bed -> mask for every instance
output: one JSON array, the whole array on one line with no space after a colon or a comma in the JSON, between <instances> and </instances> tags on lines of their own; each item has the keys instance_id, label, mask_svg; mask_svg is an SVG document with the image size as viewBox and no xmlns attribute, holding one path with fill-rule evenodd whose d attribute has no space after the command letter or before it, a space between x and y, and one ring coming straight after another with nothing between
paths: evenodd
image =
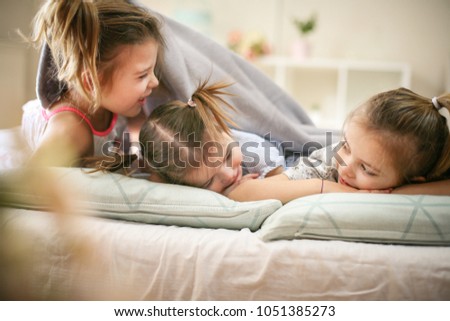
<instances>
[{"instance_id":1,"label":"bed","mask_svg":"<svg viewBox=\"0 0 450 321\"><path fill-rule=\"evenodd\" d=\"M392 198L384 207L379 207L385 198L371 199L372 203L363 204L366 211L355 205L357 199L340 195L330 199L319 199L315 196L297 200L282 206L276 201L234 203L206 190L153 183L112 174L87 174L79 169L56 169L52 176L38 177L37 189L33 189L33 176L27 175L25 179L12 175L25 172L16 166L27 151L17 148L17 129L0 130L1 162L0 252L2 259L2 297L8 299L59 300L450 300L450 210L450 197L421 196L412 198L409 206L403 200L394 207ZM334 215L334 220L323 219L305 229L306 215L321 216ZM56 198L70 189L67 206L51 207ZM415 222L389 220L397 215L416 218ZM339 226L339 234L328 233L330 222ZM55 194L47 188L53 180L61 194ZM81 190L85 192L80 205L75 201ZM316 214L308 206L312 203L319 204ZM15 177L20 184L14 188L10 177ZM186 194L186 200L180 199L179 194ZM350 225L344 222L345 217L352 221ZM423 207L417 207L421 197ZM197 195L199 199L196 204L193 195ZM435 231L432 222L439 226ZM431 214L435 221L428 219Z\"/></svg>"},{"instance_id":2,"label":"bed","mask_svg":"<svg viewBox=\"0 0 450 321\"><path fill-rule=\"evenodd\" d=\"M417 196L335 194L315 195L295 200L283 206L278 200L237 203L213 192L189 187L160 184L112 173L87 174L85 170L74 168L30 168L23 165L30 153L18 128L0 129L0 252L2 265L0 297L8 299L30 300L450 300L450 197L421 195ZM261 135L271 134L277 142L290 142L285 149L300 152L307 142L329 145L327 130L316 128L302 108L272 82L241 58L193 31L162 16L167 48L159 86L147 103L149 113L153 105L175 98L187 101L200 76L210 73L212 81L229 77L236 82L230 103L237 106L236 122L241 129ZM38 76L38 97L45 106L57 96L60 85L48 79L51 69L48 47L43 49Z\"/></svg>"}]
</instances>

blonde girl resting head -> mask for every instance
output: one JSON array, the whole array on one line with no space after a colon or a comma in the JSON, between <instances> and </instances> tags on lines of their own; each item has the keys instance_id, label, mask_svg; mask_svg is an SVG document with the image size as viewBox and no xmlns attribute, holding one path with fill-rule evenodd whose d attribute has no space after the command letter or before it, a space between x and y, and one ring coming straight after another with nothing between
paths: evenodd
<instances>
[{"instance_id":1,"label":"blonde girl resting head","mask_svg":"<svg viewBox=\"0 0 450 321\"><path fill-rule=\"evenodd\" d=\"M344 125L344 137L340 145L334 148L337 152L332 164L325 165L324 150L314 152L308 160L317 163L324 161L319 166L313 167L309 166L300 160L299 164L289 169L285 173L290 179L301 179L308 178L309 171L318 172L320 177L328 179L330 177L337 182L359 189L378 190L393 188L408 183L429 181L441 178L450 167L450 144L448 124L448 109L444 106L449 104L449 95L431 100L416 94L408 89L400 88L375 95L349 114Z\"/></svg>"},{"instance_id":2,"label":"blonde girl resting head","mask_svg":"<svg viewBox=\"0 0 450 321\"><path fill-rule=\"evenodd\" d=\"M241 167L242 155L238 144L233 142L226 124L229 120L223 112L223 106L232 107L216 96L223 93L224 85L207 86L202 84L189 102L176 101L159 107L152 113L140 132L140 141L150 180L194 186L215 191L238 201L258 200L272 198L280 200L284 203L296 198L317 193L371 191L391 192L393 188L409 182L432 180L439 178L450 168L448 118L442 116L441 106L449 104L448 95L434 100L435 104L429 100L405 89L394 90L376 95L350 114L345 124L343 145L334 147L334 160L327 162L326 149L318 150L308 158L300 158L297 165L278 175L262 179L254 179L256 175L243 176ZM418 190L412 188L411 193L426 193L428 189L434 194L450 194L449 180L421 185ZM405 194L409 189L402 189Z\"/></svg>"},{"instance_id":3,"label":"blonde girl resting head","mask_svg":"<svg viewBox=\"0 0 450 321\"><path fill-rule=\"evenodd\" d=\"M221 193L241 181L243 177L241 168L242 156L238 144L235 144L231 136L231 131L227 123L233 124L226 112L226 108L231 110L235 109L220 97L228 94L223 90L229 84L221 83L210 85L205 82L199 85L199 87L188 102L174 101L158 106L151 114L140 130L139 139L145 164L145 168L150 174L150 180L160 182L194 186L209 189Z\"/></svg>"},{"instance_id":4,"label":"blonde girl resting head","mask_svg":"<svg viewBox=\"0 0 450 321\"><path fill-rule=\"evenodd\" d=\"M72 160L87 156L100 155L108 149L106 143L117 140L118 116L133 117L140 114L146 98L159 83L154 72L164 44L158 20L144 9L124 1L53 0L45 2L34 19L34 33L30 40L36 44L49 44L55 68L55 78L64 84L58 99L49 106L42 107L37 100L25 105L22 126L25 135L31 146L38 154L47 153L62 145L61 150L54 151L56 155L72 150L73 155ZM64 144L55 144L63 140Z\"/></svg>"},{"instance_id":5,"label":"blonde girl resting head","mask_svg":"<svg viewBox=\"0 0 450 321\"><path fill-rule=\"evenodd\" d=\"M340 182L362 189L396 187L406 183L432 181L447 176L450 168L450 117L449 113L450 103L450 95L445 95L431 100L404 88L376 94L349 115L344 126L344 144L339 153L346 165L338 168Z\"/></svg>"}]
</instances>

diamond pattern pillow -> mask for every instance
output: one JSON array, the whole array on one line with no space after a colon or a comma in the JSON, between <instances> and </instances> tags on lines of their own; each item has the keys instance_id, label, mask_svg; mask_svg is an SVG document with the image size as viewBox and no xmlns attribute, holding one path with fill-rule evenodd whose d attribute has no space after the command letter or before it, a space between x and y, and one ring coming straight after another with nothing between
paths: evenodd
<instances>
[{"instance_id":1,"label":"diamond pattern pillow","mask_svg":"<svg viewBox=\"0 0 450 321\"><path fill-rule=\"evenodd\" d=\"M99 172L87 174L85 169L73 168L52 168L42 178L42 182L51 179L60 191L67 196L74 213L89 214L108 218L155 224L186 226L204 228L214 228L237 229L248 228L253 231L257 230L265 219L282 205L278 200L268 200L253 202L235 202L222 195L206 190L192 187L155 183L142 179L128 177L120 174ZM40 188L29 187L26 182L28 178L22 172L12 171L0 173L0 201L3 205L40 210L50 209L52 205L52 198L40 192ZM17 177L21 177L21 185L12 188Z\"/></svg>"},{"instance_id":2,"label":"diamond pattern pillow","mask_svg":"<svg viewBox=\"0 0 450 321\"><path fill-rule=\"evenodd\" d=\"M263 240L268 241L283 239L327 239L382 243L430 245L450 245L450 196L375 194L341 194L321 194L300 198L290 202L274 213L264 222L258 234Z\"/></svg>"}]
</instances>

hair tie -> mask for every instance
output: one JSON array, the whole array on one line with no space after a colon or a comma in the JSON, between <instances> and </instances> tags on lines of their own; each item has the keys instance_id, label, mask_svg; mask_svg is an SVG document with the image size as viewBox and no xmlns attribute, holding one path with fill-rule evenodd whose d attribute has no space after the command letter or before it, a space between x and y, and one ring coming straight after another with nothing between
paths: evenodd
<instances>
[{"instance_id":1,"label":"hair tie","mask_svg":"<svg viewBox=\"0 0 450 321\"><path fill-rule=\"evenodd\" d=\"M443 106L440 105L437 99L437 97L433 97L432 99L432 103L433 105L442 117L443 116L446 120L447 126L450 133L450 114L448 109Z\"/></svg>"},{"instance_id":2,"label":"hair tie","mask_svg":"<svg viewBox=\"0 0 450 321\"><path fill-rule=\"evenodd\" d=\"M432 99L432 103L437 110L440 110L442 107L439 103L437 99L437 97L433 97Z\"/></svg>"},{"instance_id":3,"label":"hair tie","mask_svg":"<svg viewBox=\"0 0 450 321\"><path fill-rule=\"evenodd\" d=\"M187 104L189 107L194 108L197 106L196 103L192 100L192 96L188 101Z\"/></svg>"}]
</instances>

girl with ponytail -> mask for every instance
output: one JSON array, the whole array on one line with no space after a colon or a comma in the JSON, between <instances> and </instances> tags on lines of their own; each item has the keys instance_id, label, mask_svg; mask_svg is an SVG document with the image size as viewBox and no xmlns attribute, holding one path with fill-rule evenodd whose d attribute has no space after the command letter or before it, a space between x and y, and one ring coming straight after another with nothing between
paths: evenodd
<instances>
[{"instance_id":1,"label":"girl with ponytail","mask_svg":"<svg viewBox=\"0 0 450 321\"><path fill-rule=\"evenodd\" d=\"M146 98L159 83L154 73L164 45L160 29L159 21L147 11L126 1L47 0L34 18L34 32L29 40L38 45L47 45L51 52L54 73L54 77L63 84L58 98L48 106L41 106L38 100L27 103L24 107L22 128L31 148L39 155L51 152L56 156L70 153L69 162L89 156L101 155L107 152L111 143L121 138L119 131L126 117L134 117L140 114ZM55 165L56 161L49 160L50 165Z\"/></svg>"},{"instance_id":2,"label":"girl with ponytail","mask_svg":"<svg viewBox=\"0 0 450 321\"><path fill-rule=\"evenodd\" d=\"M158 106L151 114L140 130L139 139L146 169L150 174L150 179L154 181L202 187L222 193L225 189L240 181L243 177L241 165L243 158L239 145L235 143L228 124L233 124L226 111L235 109L220 96L229 94L223 90L230 85L222 82L209 85L205 82L201 83L188 101L184 102L177 100ZM203 177L207 177L207 181L202 181Z\"/></svg>"}]
</instances>

